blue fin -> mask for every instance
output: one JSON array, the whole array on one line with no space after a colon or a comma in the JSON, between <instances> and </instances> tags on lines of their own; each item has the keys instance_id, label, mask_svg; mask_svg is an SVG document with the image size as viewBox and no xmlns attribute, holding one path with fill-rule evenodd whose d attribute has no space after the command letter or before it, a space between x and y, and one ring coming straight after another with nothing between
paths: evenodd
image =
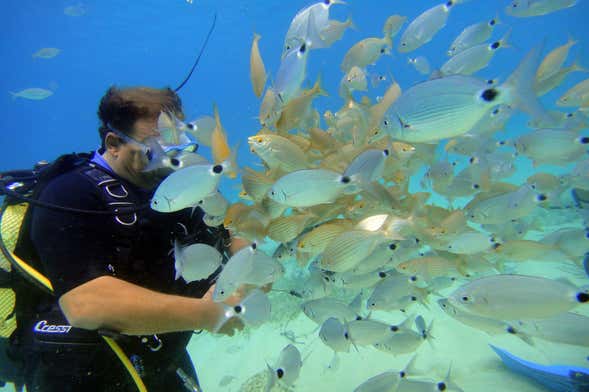
<instances>
[{"instance_id":1,"label":"blue fin","mask_svg":"<svg viewBox=\"0 0 589 392\"><path fill-rule=\"evenodd\" d=\"M490 344L490 346L499 356L503 362L510 370L533 379L547 387L552 391L561 392L568 392L589 391L589 369L579 367L563 365L555 365L547 366L524 360L504 350Z\"/></svg>"}]
</instances>

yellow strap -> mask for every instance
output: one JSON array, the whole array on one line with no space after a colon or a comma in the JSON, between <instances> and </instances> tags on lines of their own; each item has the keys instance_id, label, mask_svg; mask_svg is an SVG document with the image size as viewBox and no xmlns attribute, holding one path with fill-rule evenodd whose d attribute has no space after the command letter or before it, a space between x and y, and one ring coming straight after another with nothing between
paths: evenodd
<instances>
[{"instance_id":1,"label":"yellow strap","mask_svg":"<svg viewBox=\"0 0 589 392\"><path fill-rule=\"evenodd\" d=\"M132 378L136 385L139 392L148 392L141 378L132 364L120 346L112 339L106 336L102 336L105 341L114 352L122 363ZM34 279L43 286L53 293L53 286L48 278L17 256L12 250L9 250L10 255L15 263L17 264L20 269Z\"/></svg>"},{"instance_id":2,"label":"yellow strap","mask_svg":"<svg viewBox=\"0 0 589 392\"><path fill-rule=\"evenodd\" d=\"M139 391L140 392L148 392L141 378L134 367L121 348L112 338L106 336L102 336L102 337L114 352L125 367L133 379Z\"/></svg>"},{"instance_id":3,"label":"yellow strap","mask_svg":"<svg viewBox=\"0 0 589 392\"><path fill-rule=\"evenodd\" d=\"M46 277L34 268L29 265L21 259L11 251L9 251L12 258L18 265L23 271L49 290L53 293L53 288L51 283L47 277Z\"/></svg>"}]
</instances>

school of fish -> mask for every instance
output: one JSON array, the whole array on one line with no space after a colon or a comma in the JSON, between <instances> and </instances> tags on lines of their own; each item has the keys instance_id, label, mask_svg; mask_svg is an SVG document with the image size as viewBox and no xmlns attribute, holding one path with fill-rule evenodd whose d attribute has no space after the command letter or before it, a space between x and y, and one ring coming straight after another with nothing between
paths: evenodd
<instances>
[{"instance_id":1,"label":"school of fish","mask_svg":"<svg viewBox=\"0 0 589 392\"><path fill-rule=\"evenodd\" d=\"M454 380L451 364L445 363L446 377L436 380L415 370L414 361L424 343L438 337L428 306L435 303L448 318L491 335L509 334L531 345L546 341L587 347L588 306L589 202L589 84L587 79L568 89L554 104L568 112L545 108L539 98L563 84L570 73L585 70L577 63L565 65L577 41L570 37L557 48L545 48L541 42L520 56L505 81L489 80L479 75L515 39L508 28L501 38L492 38L503 13L511 17L538 17L575 6L575 0L515 0L493 18L468 26L447 46L449 59L436 70L424 55L406 58L425 79L409 87L371 75L370 67L395 50L404 56L435 39L450 18L453 8L472 6L465 0L452 0L430 8L412 20L397 14L383 19L382 36L368 37L352 45L341 61L342 76L338 92L344 103L339 109L319 113L313 100L325 94L319 77L311 88L304 88L309 61L342 37L353 22L330 19L331 6L346 7L341 0L324 0L304 8L294 16L287 31L276 75L268 75L263 60L261 35L253 34L250 59L250 75L254 94L261 99L259 115L260 130L246 139L250 150L260 160L262 169L237 168L235 150L230 147L216 107L213 115L190 123L175 122L176 131L188 133L212 149L213 163L193 153L178 152L174 158L159 163L173 171L156 191L151 207L165 213L195 206L204 209L207 225L223 225L235 235L252 242L223 263L221 254L202 244L175 247L177 279L196 280L218 273L213 299L221 303L242 286L254 287L238 306L228 307L218 327L235 316L253 328L270 320L274 295L290 295L300 302L300 311L317 325L315 344L324 344L334 352L329 367L337 370L340 353L375 349L392 355L413 354L406 367L375 375L353 389L358 392L463 390ZM295 390L305 360L296 344L288 344L267 367L267 390ZM520 271L528 262L553 263L574 272L575 281L537 276ZM240 202L228 203L217 190L222 176L233 178L241 174ZM528 131L510 139L499 133L518 112L528 117ZM523 158L531 161L535 173L515 182L511 178ZM385 322L372 313L404 311L404 321L396 324ZM379 100L362 94L379 82L390 83ZM566 226L552 231L549 222L560 221L566 216ZM549 167L568 168L566 174L553 175Z\"/></svg>"}]
</instances>

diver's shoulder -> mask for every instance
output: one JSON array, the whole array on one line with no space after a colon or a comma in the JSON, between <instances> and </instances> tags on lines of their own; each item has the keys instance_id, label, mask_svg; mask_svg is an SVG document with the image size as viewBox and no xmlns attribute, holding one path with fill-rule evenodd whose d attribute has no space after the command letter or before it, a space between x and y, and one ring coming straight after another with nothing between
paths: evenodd
<instances>
[{"instance_id":1,"label":"diver's shoulder","mask_svg":"<svg viewBox=\"0 0 589 392\"><path fill-rule=\"evenodd\" d=\"M97 185L90 180L81 168L77 168L67 171L56 176L50 180L44 185L39 197L40 200L45 201L70 200L74 200L81 201L85 199L94 201L97 200L96 196L99 190Z\"/></svg>"}]
</instances>

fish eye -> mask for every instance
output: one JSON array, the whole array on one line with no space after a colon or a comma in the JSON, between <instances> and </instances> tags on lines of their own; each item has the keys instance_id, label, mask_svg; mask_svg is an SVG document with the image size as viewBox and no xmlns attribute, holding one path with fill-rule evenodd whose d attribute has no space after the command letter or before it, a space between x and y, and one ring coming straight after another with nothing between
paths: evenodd
<instances>
[{"instance_id":1,"label":"fish eye","mask_svg":"<svg viewBox=\"0 0 589 392\"><path fill-rule=\"evenodd\" d=\"M470 301L470 298L467 296L462 296L461 299L462 302L466 303Z\"/></svg>"},{"instance_id":2,"label":"fish eye","mask_svg":"<svg viewBox=\"0 0 589 392\"><path fill-rule=\"evenodd\" d=\"M393 324L390 328L391 331L396 332L399 330L398 326L394 325Z\"/></svg>"},{"instance_id":3,"label":"fish eye","mask_svg":"<svg viewBox=\"0 0 589 392\"><path fill-rule=\"evenodd\" d=\"M193 130L195 130L196 126L194 125L196 124L188 123L186 125L188 129Z\"/></svg>"},{"instance_id":4,"label":"fish eye","mask_svg":"<svg viewBox=\"0 0 589 392\"><path fill-rule=\"evenodd\" d=\"M240 313L242 312L243 308L239 305L238 305L234 307L234 311L239 314Z\"/></svg>"},{"instance_id":5,"label":"fish eye","mask_svg":"<svg viewBox=\"0 0 589 392\"><path fill-rule=\"evenodd\" d=\"M284 370L280 368L276 370L277 377L280 379L281 378L284 376Z\"/></svg>"},{"instance_id":6,"label":"fish eye","mask_svg":"<svg viewBox=\"0 0 589 392\"><path fill-rule=\"evenodd\" d=\"M385 52L385 48L381 48L380 51L381 54L384 54Z\"/></svg>"},{"instance_id":7,"label":"fish eye","mask_svg":"<svg viewBox=\"0 0 589 392\"><path fill-rule=\"evenodd\" d=\"M170 161L171 165L176 167L180 166L180 161L176 158L172 158Z\"/></svg>"},{"instance_id":8,"label":"fish eye","mask_svg":"<svg viewBox=\"0 0 589 392\"><path fill-rule=\"evenodd\" d=\"M446 389L446 384L443 382L441 382L437 384L437 389L440 391L445 391Z\"/></svg>"}]
</instances>

